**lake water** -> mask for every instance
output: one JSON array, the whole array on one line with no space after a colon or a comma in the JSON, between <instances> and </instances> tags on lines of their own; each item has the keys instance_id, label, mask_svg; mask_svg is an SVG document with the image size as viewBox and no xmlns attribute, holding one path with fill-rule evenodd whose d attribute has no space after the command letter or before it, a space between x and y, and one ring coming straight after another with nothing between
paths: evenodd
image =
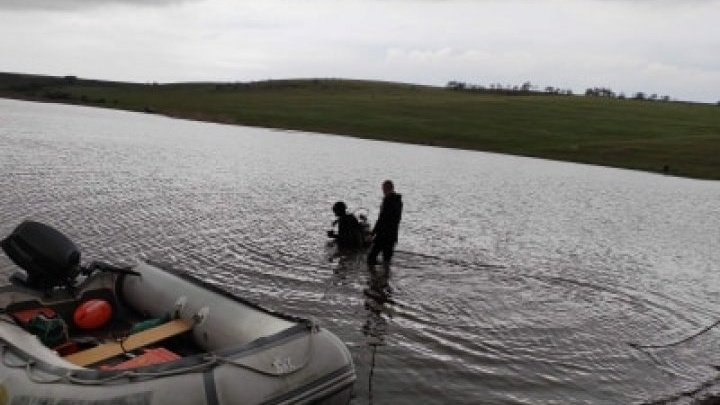
<instances>
[{"instance_id":1,"label":"lake water","mask_svg":"<svg viewBox=\"0 0 720 405\"><path fill-rule=\"evenodd\" d=\"M674 347L638 350L627 343L659 344L681 340L720 319L720 182L691 180L631 171L492 154L363 140L316 134L229 126L178 120L151 115L81 107L0 100L0 235L6 235L24 219L41 220L61 230L80 246L85 260L103 259L122 264L146 258L168 262L272 309L317 319L349 345L359 374L352 403L611 404L658 402L684 403L719 391L720 327ZM335 258L326 244L333 202L344 199L352 209L367 209L374 221L381 198L380 182L392 178L406 205L392 269L369 272L362 257ZM5 274L13 268L4 255L0 267Z\"/></svg>"}]
</instances>

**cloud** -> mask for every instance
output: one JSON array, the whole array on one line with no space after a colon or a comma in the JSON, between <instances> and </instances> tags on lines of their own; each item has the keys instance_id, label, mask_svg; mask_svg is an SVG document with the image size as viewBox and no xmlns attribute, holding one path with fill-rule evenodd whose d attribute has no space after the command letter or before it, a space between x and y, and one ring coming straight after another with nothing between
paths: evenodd
<instances>
[{"instance_id":1,"label":"cloud","mask_svg":"<svg viewBox=\"0 0 720 405\"><path fill-rule=\"evenodd\" d=\"M0 0L0 9L23 10L37 10L60 11L85 9L101 7L107 5L120 4L149 7L183 3L197 0Z\"/></svg>"},{"instance_id":2,"label":"cloud","mask_svg":"<svg viewBox=\"0 0 720 405\"><path fill-rule=\"evenodd\" d=\"M604 86L628 93L635 91L664 94L683 99L717 101L720 91L720 25L716 21L720 0L690 0L677 4L661 0L494 0L83 0L0 0L0 70L143 82L260 80L270 78L307 77L339 77L374 79L441 85L452 79L487 85L492 83L517 84L525 81L582 91L585 87Z\"/></svg>"}]
</instances>

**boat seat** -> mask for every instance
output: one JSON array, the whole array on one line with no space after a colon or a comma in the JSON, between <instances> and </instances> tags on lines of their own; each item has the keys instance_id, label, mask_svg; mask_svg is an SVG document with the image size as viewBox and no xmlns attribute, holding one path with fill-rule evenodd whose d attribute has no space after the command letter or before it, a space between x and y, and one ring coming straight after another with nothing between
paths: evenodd
<instances>
[{"instance_id":1,"label":"boat seat","mask_svg":"<svg viewBox=\"0 0 720 405\"><path fill-rule=\"evenodd\" d=\"M113 342L107 343L82 351L64 357L64 359L76 365L85 367L111 358L129 351L135 350L191 330L193 326L193 321L184 319L175 319L166 323L129 336L121 342Z\"/></svg>"}]
</instances>

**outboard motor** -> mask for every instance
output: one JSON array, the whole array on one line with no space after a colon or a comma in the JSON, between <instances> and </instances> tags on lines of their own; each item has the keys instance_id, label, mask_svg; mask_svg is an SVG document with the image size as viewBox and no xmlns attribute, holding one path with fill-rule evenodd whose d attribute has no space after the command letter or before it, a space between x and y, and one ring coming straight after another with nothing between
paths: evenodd
<instances>
[{"instance_id":1,"label":"outboard motor","mask_svg":"<svg viewBox=\"0 0 720 405\"><path fill-rule=\"evenodd\" d=\"M80 271L80 251L73 242L64 235L50 226L35 221L24 221L7 237L0 242L2 249L13 262L27 272L27 279L25 283L28 287L47 291L57 286L72 287Z\"/></svg>"}]
</instances>

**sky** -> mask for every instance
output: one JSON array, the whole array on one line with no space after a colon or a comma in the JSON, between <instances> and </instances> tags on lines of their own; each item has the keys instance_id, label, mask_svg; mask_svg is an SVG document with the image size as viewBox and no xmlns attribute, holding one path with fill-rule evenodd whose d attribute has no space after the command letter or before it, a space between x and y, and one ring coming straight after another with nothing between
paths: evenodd
<instances>
[{"instance_id":1,"label":"sky","mask_svg":"<svg viewBox=\"0 0 720 405\"><path fill-rule=\"evenodd\" d=\"M682 100L715 103L720 101L720 0L0 0L0 71L137 82L240 81L293 78L344 78L378 80L443 86L450 80L488 86L492 84L518 85L528 81L540 88L551 86L583 93L587 87L604 87L630 95L640 92Z\"/></svg>"}]
</instances>

